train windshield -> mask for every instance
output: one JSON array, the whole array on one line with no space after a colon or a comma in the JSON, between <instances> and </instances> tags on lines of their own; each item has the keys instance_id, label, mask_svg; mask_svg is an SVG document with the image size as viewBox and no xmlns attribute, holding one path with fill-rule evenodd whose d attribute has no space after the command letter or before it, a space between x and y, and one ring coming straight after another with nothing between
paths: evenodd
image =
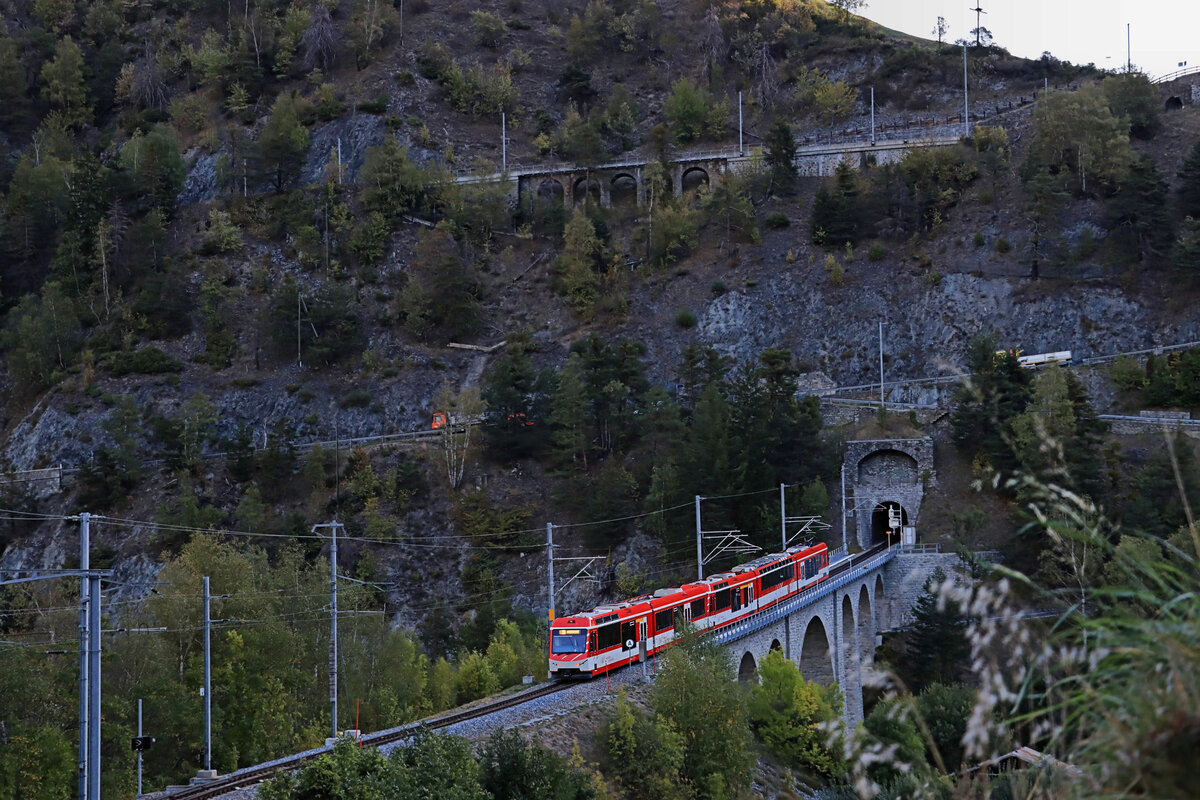
<instances>
[{"instance_id":1,"label":"train windshield","mask_svg":"<svg viewBox=\"0 0 1200 800\"><path fill-rule=\"evenodd\" d=\"M586 651L587 635L586 631L581 629L561 629L553 631L551 650L552 654L561 654L582 653Z\"/></svg>"}]
</instances>

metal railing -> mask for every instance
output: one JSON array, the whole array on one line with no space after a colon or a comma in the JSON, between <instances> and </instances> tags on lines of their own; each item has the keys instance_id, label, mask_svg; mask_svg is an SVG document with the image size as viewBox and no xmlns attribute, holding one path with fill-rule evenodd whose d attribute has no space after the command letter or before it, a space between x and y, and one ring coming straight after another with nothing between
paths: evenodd
<instances>
[{"instance_id":1,"label":"metal railing","mask_svg":"<svg viewBox=\"0 0 1200 800\"><path fill-rule=\"evenodd\" d=\"M861 578L891 560L898 553L898 547L892 547L838 575L801 592L796 596L750 616L713 634L714 640L719 644L724 644L734 641L793 613L798 609L811 603Z\"/></svg>"},{"instance_id":2,"label":"metal railing","mask_svg":"<svg viewBox=\"0 0 1200 800\"><path fill-rule=\"evenodd\" d=\"M937 554L941 552L941 544L936 542L931 543L921 543L903 544L898 546L902 554Z\"/></svg>"},{"instance_id":3,"label":"metal railing","mask_svg":"<svg viewBox=\"0 0 1200 800\"><path fill-rule=\"evenodd\" d=\"M1190 419L1173 416L1155 416L1103 415L1096 415L1100 420L1126 422L1156 426L1173 426L1178 425L1184 427L1200 426L1200 420Z\"/></svg>"},{"instance_id":4,"label":"metal railing","mask_svg":"<svg viewBox=\"0 0 1200 800\"><path fill-rule=\"evenodd\" d=\"M1200 65L1185 67L1163 75L1151 78L1150 81L1153 84L1160 84L1169 82L1179 78L1194 74L1200 72Z\"/></svg>"}]
</instances>

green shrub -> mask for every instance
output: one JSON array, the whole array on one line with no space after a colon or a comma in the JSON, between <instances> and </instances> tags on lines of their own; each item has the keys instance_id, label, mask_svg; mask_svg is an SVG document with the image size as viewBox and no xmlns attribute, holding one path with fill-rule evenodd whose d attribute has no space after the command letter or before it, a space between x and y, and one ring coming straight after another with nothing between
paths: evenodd
<instances>
[{"instance_id":1,"label":"green shrub","mask_svg":"<svg viewBox=\"0 0 1200 800\"><path fill-rule=\"evenodd\" d=\"M498 46L503 38L506 26L502 17L495 13L481 10L473 10L470 16L474 40L477 45L489 48L494 48Z\"/></svg>"},{"instance_id":2,"label":"green shrub","mask_svg":"<svg viewBox=\"0 0 1200 800\"><path fill-rule=\"evenodd\" d=\"M776 211L767 214L764 220L764 225L769 228L774 229L781 229L790 226L790 219L782 212Z\"/></svg>"},{"instance_id":3,"label":"green shrub","mask_svg":"<svg viewBox=\"0 0 1200 800\"><path fill-rule=\"evenodd\" d=\"M998 253L1003 254L1008 253L1011 249L1011 245L1007 239L1002 237L998 240L996 249Z\"/></svg>"},{"instance_id":4,"label":"green shrub","mask_svg":"<svg viewBox=\"0 0 1200 800\"><path fill-rule=\"evenodd\" d=\"M974 235L973 243L976 248L984 247L986 240L984 234L980 231L976 231Z\"/></svg>"},{"instance_id":5,"label":"green shrub","mask_svg":"<svg viewBox=\"0 0 1200 800\"><path fill-rule=\"evenodd\" d=\"M167 354L158 348L151 346L133 352L121 351L112 353L105 357L102 362L113 374L119 376L129 374L156 374L176 372L182 371L184 366L182 362Z\"/></svg>"},{"instance_id":6,"label":"green shrub","mask_svg":"<svg viewBox=\"0 0 1200 800\"><path fill-rule=\"evenodd\" d=\"M1138 390L1144 388L1147 382L1145 372L1133 357L1121 354L1114 362L1111 369L1112 382L1120 389L1125 390Z\"/></svg>"},{"instance_id":7,"label":"green shrub","mask_svg":"<svg viewBox=\"0 0 1200 800\"><path fill-rule=\"evenodd\" d=\"M362 112L376 115L380 115L385 113L387 109L387 96L379 96L374 98L360 102L357 106L357 109Z\"/></svg>"},{"instance_id":8,"label":"green shrub","mask_svg":"<svg viewBox=\"0 0 1200 800\"><path fill-rule=\"evenodd\" d=\"M886 247L881 242L874 242L869 246L868 253L868 260L874 262L881 261L886 257L887 253Z\"/></svg>"},{"instance_id":9,"label":"green shrub","mask_svg":"<svg viewBox=\"0 0 1200 800\"><path fill-rule=\"evenodd\" d=\"M690 310L684 309L679 312L675 318L675 322L680 328L689 329L694 327L697 323L696 315Z\"/></svg>"},{"instance_id":10,"label":"green shrub","mask_svg":"<svg viewBox=\"0 0 1200 800\"><path fill-rule=\"evenodd\" d=\"M196 93L178 97L170 102L169 111L172 121L178 129L187 133L196 133L202 130L207 126L211 110L211 105L209 101L203 94Z\"/></svg>"},{"instance_id":11,"label":"green shrub","mask_svg":"<svg viewBox=\"0 0 1200 800\"><path fill-rule=\"evenodd\" d=\"M712 283L710 288L711 292L714 296L721 296L727 292L726 284L722 280L717 280Z\"/></svg>"},{"instance_id":12,"label":"green shrub","mask_svg":"<svg viewBox=\"0 0 1200 800\"><path fill-rule=\"evenodd\" d=\"M353 389L339 401L339 406L344 409L353 407L360 408L365 408L371 403L371 396L370 392L364 389Z\"/></svg>"}]
</instances>

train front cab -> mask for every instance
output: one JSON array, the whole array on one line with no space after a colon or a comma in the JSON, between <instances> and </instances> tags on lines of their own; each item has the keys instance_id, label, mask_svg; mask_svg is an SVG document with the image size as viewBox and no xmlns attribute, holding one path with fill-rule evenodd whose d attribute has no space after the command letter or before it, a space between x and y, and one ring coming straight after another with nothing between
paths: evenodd
<instances>
[{"instance_id":1,"label":"train front cab","mask_svg":"<svg viewBox=\"0 0 1200 800\"><path fill-rule=\"evenodd\" d=\"M595 629L591 624L592 620L583 616L556 620L550 629L549 662L549 678L572 676L581 676L590 677L592 673L594 653L589 646L595 639Z\"/></svg>"},{"instance_id":2,"label":"train front cab","mask_svg":"<svg viewBox=\"0 0 1200 800\"><path fill-rule=\"evenodd\" d=\"M578 615L556 621L551 629L550 654L550 677L592 677L627 664L634 663L647 656L647 621L650 611L648 603L625 603L616 608L603 606L585 615Z\"/></svg>"}]
</instances>

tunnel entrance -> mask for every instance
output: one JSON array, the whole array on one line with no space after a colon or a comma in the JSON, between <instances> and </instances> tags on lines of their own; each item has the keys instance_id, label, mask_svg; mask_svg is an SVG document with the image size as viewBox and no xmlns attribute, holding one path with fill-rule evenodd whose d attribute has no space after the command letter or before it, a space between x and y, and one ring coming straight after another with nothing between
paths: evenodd
<instances>
[{"instance_id":1,"label":"tunnel entrance","mask_svg":"<svg viewBox=\"0 0 1200 800\"><path fill-rule=\"evenodd\" d=\"M871 521L872 543L888 542L888 530L892 531L890 539L892 544L900 543L901 527L909 524L907 511L896 501L886 501L876 506L872 513ZM890 523L898 517L899 525L895 526Z\"/></svg>"}]
</instances>

